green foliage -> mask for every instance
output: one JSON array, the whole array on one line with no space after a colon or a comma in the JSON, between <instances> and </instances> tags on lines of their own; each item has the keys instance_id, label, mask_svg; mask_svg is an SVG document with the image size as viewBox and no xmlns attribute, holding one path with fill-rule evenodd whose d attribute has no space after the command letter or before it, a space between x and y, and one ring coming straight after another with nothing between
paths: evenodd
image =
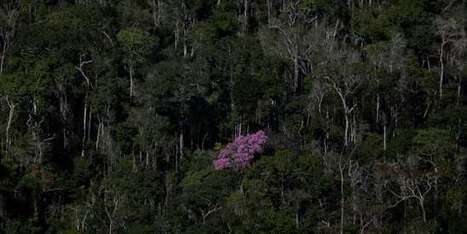
<instances>
[{"instance_id":1,"label":"green foliage","mask_svg":"<svg viewBox=\"0 0 467 234\"><path fill-rule=\"evenodd\" d=\"M134 64L143 62L144 60L151 52L152 47L155 42L148 33L138 28L133 27L131 28L126 28L121 30L116 36L118 41L121 45L127 55L127 59L129 64Z\"/></svg>"},{"instance_id":2,"label":"green foliage","mask_svg":"<svg viewBox=\"0 0 467 234\"><path fill-rule=\"evenodd\" d=\"M421 155L429 157L446 157L450 155L455 152L455 140L450 131L441 129L427 129L425 130L419 130L417 134L413 140L414 147Z\"/></svg>"},{"instance_id":3,"label":"green foliage","mask_svg":"<svg viewBox=\"0 0 467 234\"><path fill-rule=\"evenodd\" d=\"M0 233L402 233L466 233L467 108L465 52L465 1L397 0L393 1L279 0L258 1L168 0L58 1L7 0L0 2ZM260 155L256 155L250 166L240 171L216 171L213 162L223 146L237 136L261 130L267 133L269 141ZM450 32L443 46L440 29Z\"/></svg>"}]
</instances>

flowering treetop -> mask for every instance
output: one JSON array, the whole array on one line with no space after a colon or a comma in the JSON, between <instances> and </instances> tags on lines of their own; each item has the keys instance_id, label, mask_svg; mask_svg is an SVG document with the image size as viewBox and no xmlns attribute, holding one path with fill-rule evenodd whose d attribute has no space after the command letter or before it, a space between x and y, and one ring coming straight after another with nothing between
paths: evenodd
<instances>
[{"instance_id":1,"label":"flowering treetop","mask_svg":"<svg viewBox=\"0 0 467 234\"><path fill-rule=\"evenodd\" d=\"M263 152L263 147L268 139L264 131L259 131L252 134L238 136L233 142L228 144L219 154L217 158L214 161L214 166L217 170L221 170L231 168L235 168L242 169L249 166L255 155Z\"/></svg>"}]
</instances>

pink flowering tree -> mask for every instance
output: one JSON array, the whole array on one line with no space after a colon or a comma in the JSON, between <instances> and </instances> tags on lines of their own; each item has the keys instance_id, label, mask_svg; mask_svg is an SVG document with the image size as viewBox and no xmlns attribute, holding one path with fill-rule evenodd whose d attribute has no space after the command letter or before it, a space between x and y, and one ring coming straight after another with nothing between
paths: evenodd
<instances>
[{"instance_id":1,"label":"pink flowering tree","mask_svg":"<svg viewBox=\"0 0 467 234\"><path fill-rule=\"evenodd\" d=\"M222 149L218 156L214 161L214 166L216 170L222 170L231 168L240 169L245 168L250 165L255 156L263 152L263 148L268 139L264 131L259 131L252 134L238 136L233 142L228 144L224 149Z\"/></svg>"}]
</instances>

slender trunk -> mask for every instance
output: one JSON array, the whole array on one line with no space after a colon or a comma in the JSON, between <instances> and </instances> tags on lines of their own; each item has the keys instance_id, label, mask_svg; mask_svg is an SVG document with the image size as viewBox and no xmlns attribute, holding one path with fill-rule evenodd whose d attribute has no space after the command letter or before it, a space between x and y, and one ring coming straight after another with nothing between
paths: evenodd
<instances>
[{"instance_id":1,"label":"slender trunk","mask_svg":"<svg viewBox=\"0 0 467 234\"><path fill-rule=\"evenodd\" d=\"M172 188L170 179L170 175L167 173L166 172L165 179L165 190L166 194L164 202L165 202L164 207L165 208L167 208L170 200L171 192Z\"/></svg>"},{"instance_id":2,"label":"slender trunk","mask_svg":"<svg viewBox=\"0 0 467 234\"><path fill-rule=\"evenodd\" d=\"M90 140L91 138L91 134L92 118L92 109L90 105L88 108L88 119L87 134L87 139Z\"/></svg>"},{"instance_id":3,"label":"slender trunk","mask_svg":"<svg viewBox=\"0 0 467 234\"><path fill-rule=\"evenodd\" d=\"M10 136L10 130L14 115L14 113L16 105L9 101L8 97L6 97L6 100L10 110L9 109L8 123L7 121L6 132L6 151L8 154L10 147L11 143Z\"/></svg>"},{"instance_id":4,"label":"slender trunk","mask_svg":"<svg viewBox=\"0 0 467 234\"><path fill-rule=\"evenodd\" d=\"M154 145L154 156L153 161L152 165L153 163L153 168L157 170L158 168L157 155L158 151L157 153L158 147L157 142L155 142Z\"/></svg>"},{"instance_id":5,"label":"slender trunk","mask_svg":"<svg viewBox=\"0 0 467 234\"><path fill-rule=\"evenodd\" d=\"M444 48L445 40L443 35L442 41L443 40L441 44L440 51L440 69L439 86L439 96L441 100L443 95L443 91L444 73Z\"/></svg>"},{"instance_id":6,"label":"slender trunk","mask_svg":"<svg viewBox=\"0 0 467 234\"><path fill-rule=\"evenodd\" d=\"M176 50L178 48L179 36L179 21L178 17L177 17L175 25L176 29L175 27L175 33L174 38L175 36L174 42L174 46Z\"/></svg>"},{"instance_id":7,"label":"slender trunk","mask_svg":"<svg viewBox=\"0 0 467 234\"><path fill-rule=\"evenodd\" d=\"M157 0L158 6L157 11L158 9L158 13L157 20L159 26L161 23L163 8L163 2L161 0Z\"/></svg>"},{"instance_id":8,"label":"slender trunk","mask_svg":"<svg viewBox=\"0 0 467 234\"><path fill-rule=\"evenodd\" d=\"M397 106L392 108L393 110L393 114L394 112L393 116L394 122L394 126L392 130L392 135L393 139L395 137L397 133L396 131L398 127L398 117Z\"/></svg>"},{"instance_id":9,"label":"slender trunk","mask_svg":"<svg viewBox=\"0 0 467 234\"><path fill-rule=\"evenodd\" d=\"M0 59L0 74L2 74L4 69L4 64L6 55L7 45L6 39L4 39L3 47L2 49L2 53Z\"/></svg>"},{"instance_id":10,"label":"slender trunk","mask_svg":"<svg viewBox=\"0 0 467 234\"><path fill-rule=\"evenodd\" d=\"M204 147L206 139L208 135L208 133L206 133L203 137L201 144L201 151L205 152L204 151Z\"/></svg>"},{"instance_id":11,"label":"slender trunk","mask_svg":"<svg viewBox=\"0 0 467 234\"><path fill-rule=\"evenodd\" d=\"M180 158L179 153L180 151L179 146L176 142L175 144L175 173L178 173L179 165L179 156Z\"/></svg>"},{"instance_id":12,"label":"slender trunk","mask_svg":"<svg viewBox=\"0 0 467 234\"><path fill-rule=\"evenodd\" d=\"M456 107L459 108L460 104L461 93L462 89L462 81L460 77L457 77L457 88L456 103ZM461 124L461 119L459 116L457 123L458 121L458 127L456 139L457 143L456 142L457 147L459 147L460 139L462 131Z\"/></svg>"},{"instance_id":13,"label":"slender trunk","mask_svg":"<svg viewBox=\"0 0 467 234\"><path fill-rule=\"evenodd\" d=\"M3 72L4 62L5 56L3 52L0 58L0 74L4 73Z\"/></svg>"},{"instance_id":14,"label":"slender trunk","mask_svg":"<svg viewBox=\"0 0 467 234\"><path fill-rule=\"evenodd\" d=\"M345 203L344 192L344 177L342 163L342 155L341 155L339 160L339 164L340 182L341 182L340 184L341 202L340 200L341 205L340 210L340 234L343 234L344 232L344 207Z\"/></svg>"},{"instance_id":15,"label":"slender trunk","mask_svg":"<svg viewBox=\"0 0 467 234\"><path fill-rule=\"evenodd\" d=\"M152 7L152 11L153 23L155 28L158 28L160 23L160 0L152 0L152 4L151 2Z\"/></svg>"},{"instance_id":16,"label":"slender trunk","mask_svg":"<svg viewBox=\"0 0 467 234\"><path fill-rule=\"evenodd\" d=\"M386 151L387 147L387 131L386 122L383 127L383 150Z\"/></svg>"},{"instance_id":17,"label":"slender trunk","mask_svg":"<svg viewBox=\"0 0 467 234\"><path fill-rule=\"evenodd\" d=\"M344 110L345 125L344 134L344 146L346 149L349 144L349 126L350 122L349 118L352 112L354 107L350 108L348 107L345 96L341 89L337 87L336 83L335 82L331 80L331 81L333 84L335 90L339 97L341 101L342 106Z\"/></svg>"},{"instance_id":18,"label":"slender trunk","mask_svg":"<svg viewBox=\"0 0 467 234\"><path fill-rule=\"evenodd\" d=\"M285 182L283 177L281 177L281 198L282 204L286 205L284 204L286 204L285 195L285 189L284 182Z\"/></svg>"},{"instance_id":19,"label":"slender trunk","mask_svg":"<svg viewBox=\"0 0 467 234\"><path fill-rule=\"evenodd\" d=\"M102 133L101 134L102 123L100 122L100 118L98 118L99 123L98 124L97 130L96 143L95 141L96 152L100 152L99 151L100 138Z\"/></svg>"},{"instance_id":20,"label":"slender trunk","mask_svg":"<svg viewBox=\"0 0 467 234\"><path fill-rule=\"evenodd\" d=\"M187 34L188 32L186 19L185 18L183 25L183 57L186 58L188 54L188 45Z\"/></svg>"},{"instance_id":21,"label":"slender trunk","mask_svg":"<svg viewBox=\"0 0 467 234\"><path fill-rule=\"evenodd\" d=\"M426 217L426 213L424 205L424 199L422 198L420 199L419 200L419 201L422 213L423 222L426 223L427 221Z\"/></svg>"},{"instance_id":22,"label":"slender trunk","mask_svg":"<svg viewBox=\"0 0 467 234\"><path fill-rule=\"evenodd\" d=\"M84 157L85 151L87 127L87 95L86 93L84 100L83 120L83 129L82 144L82 148L81 157Z\"/></svg>"},{"instance_id":23,"label":"slender trunk","mask_svg":"<svg viewBox=\"0 0 467 234\"><path fill-rule=\"evenodd\" d=\"M268 13L267 11L268 15L268 26L271 26L271 19L272 13L271 15L272 7L271 0L267 0L267 9Z\"/></svg>"},{"instance_id":24,"label":"slender trunk","mask_svg":"<svg viewBox=\"0 0 467 234\"><path fill-rule=\"evenodd\" d=\"M133 73L133 65L130 65L129 68L130 84L130 101L131 101L134 95L134 88Z\"/></svg>"},{"instance_id":25,"label":"slender trunk","mask_svg":"<svg viewBox=\"0 0 467 234\"><path fill-rule=\"evenodd\" d=\"M300 203L298 200L296 203L295 221L296 228L297 230L300 229Z\"/></svg>"},{"instance_id":26,"label":"slender trunk","mask_svg":"<svg viewBox=\"0 0 467 234\"><path fill-rule=\"evenodd\" d=\"M183 128L180 132L179 137L179 147L180 161L182 161L183 160L184 152L183 153L184 149L184 139Z\"/></svg>"},{"instance_id":27,"label":"slender trunk","mask_svg":"<svg viewBox=\"0 0 467 234\"><path fill-rule=\"evenodd\" d=\"M294 72L293 89L294 93L297 93L299 89L299 61L297 53L294 57Z\"/></svg>"},{"instance_id":28,"label":"slender trunk","mask_svg":"<svg viewBox=\"0 0 467 234\"><path fill-rule=\"evenodd\" d=\"M236 107L234 99L234 89L235 83L233 71L232 65L230 63L229 70L230 81L229 84L229 93L231 109L231 114L235 114L236 110ZM231 49L229 46L228 51L228 56L231 57ZM235 136L236 138L236 135Z\"/></svg>"},{"instance_id":29,"label":"slender trunk","mask_svg":"<svg viewBox=\"0 0 467 234\"><path fill-rule=\"evenodd\" d=\"M336 22L333 34L333 36L332 40L335 41L337 34L340 22L338 18L336 21ZM332 52L334 48L334 44L336 43L330 43L330 47L329 51Z\"/></svg>"},{"instance_id":30,"label":"slender trunk","mask_svg":"<svg viewBox=\"0 0 467 234\"><path fill-rule=\"evenodd\" d=\"M57 86L59 93L59 103L60 115L62 123L63 143L63 150L67 151L68 149L69 143L67 126L68 114L68 102L66 94L66 87L65 81L62 81L57 84Z\"/></svg>"},{"instance_id":31,"label":"slender trunk","mask_svg":"<svg viewBox=\"0 0 467 234\"><path fill-rule=\"evenodd\" d=\"M344 138L344 146L347 147L349 143L349 117L346 109L345 112L346 112L344 116L345 117L345 121Z\"/></svg>"},{"instance_id":32,"label":"slender trunk","mask_svg":"<svg viewBox=\"0 0 467 234\"><path fill-rule=\"evenodd\" d=\"M330 111L326 110L326 130L324 142L324 156L327 156L328 148L328 143L330 128L330 123L329 112Z\"/></svg>"},{"instance_id":33,"label":"slender trunk","mask_svg":"<svg viewBox=\"0 0 467 234\"><path fill-rule=\"evenodd\" d=\"M141 166L143 165L143 152L141 148L139 151L139 156L138 165Z\"/></svg>"},{"instance_id":34,"label":"slender trunk","mask_svg":"<svg viewBox=\"0 0 467 234\"><path fill-rule=\"evenodd\" d=\"M244 30L243 28L244 33L247 33L248 29L248 14L249 4L249 0L244 0L244 10L243 14L244 22Z\"/></svg>"},{"instance_id":35,"label":"slender trunk","mask_svg":"<svg viewBox=\"0 0 467 234\"><path fill-rule=\"evenodd\" d=\"M149 151L146 152L145 164L145 168L149 168Z\"/></svg>"},{"instance_id":36,"label":"slender trunk","mask_svg":"<svg viewBox=\"0 0 467 234\"><path fill-rule=\"evenodd\" d=\"M352 143L356 141L357 131L358 130L357 127L356 115L354 115L356 114L352 115L352 124L350 126L350 138L349 143Z\"/></svg>"},{"instance_id":37,"label":"slender trunk","mask_svg":"<svg viewBox=\"0 0 467 234\"><path fill-rule=\"evenodd\" d=\"M457 77L457 88L456 103L457 108L460 104L460 99L462 88L462 79L459 77Z\"/></svg>"},{"instance_id":38,"label":"slender trunk","mask_svg":"<svg viewBox=\"0 0 467 234\"><path fill-rule=\"evenodd\" d=\"M40 164L42 161L42 148L40 139L38 131L39 127L40 127L38 123L36 121L33 125L32 134L34 144L35 158L35 162ZM37 106L35 97L33 97L33 103L32 101L33 106L33 110L32 110L34 115L37 115Z\"/></svg>"},{"instance_id":39,"label":"slender trunk","mask_svg":"<svg viewBox=\"0 0 467 234\"><path fill-rule=\"evenodd\" d=\"M242 203L240 211L240 215L243 216L244 212L245 202L245 197L244 184L244 180L242 180L241 184L240 182L240 187L239 189L242 196Z\"/></svg>"},{"instance_id":40,"label":"slender trunk","mask_svg":"<svg viewBox=\"0 0 467 234\"><path fill-rule=\"evenodd\" d=\"M403 209L403 221L402 219L403 224L402 225L403 233L407 234L407 219L408 221L407 216L407 200L404 200L403 203L404 204Z\"/></svg>"},{"instance_id":41,"label":"slender trunk","mask_svg":"<svg viewBox=\"0 0 467 234\"><path fill-rule=\"evenodd\" d=\"M357 192L355 188L356 185L352 185L352 193L351 197L352 201L351 201L353 217L352 223L354 226L357 222L357 216L358 208L356 194Z\"/></svg>"},{"instance_id":42,"label":"slender trunk","mask_svg":"<svg viewBox=\"0 0 467 234\"><path fill-rule=\"evenodd\" d=\"M111 218L110 217L109 226L109 234L112 234L113 224L113 222Z\"/></svg>"},{"instance_id":43,"label":"slender trunk","mask_svg":"<svg viewBox=\"0 0 467 234\"><path fill-rule=\"evenodd\" d=\"M37 222L39 218L39 212L37 195L38 197L38 192L35 191L32 193L34 197L33 200L33 220Z\"/></svg>"},{"instance_id":44,"label":"slender trunk","mask_svg":"<svg viewBox=\"0 0 467 234\"><path fill-rule=\"evenodd\" d=\"M380 96L378 92L376 99L376 123L380 122L379 121L379 117L380 103Z\"/></svg>"}]
</instances>

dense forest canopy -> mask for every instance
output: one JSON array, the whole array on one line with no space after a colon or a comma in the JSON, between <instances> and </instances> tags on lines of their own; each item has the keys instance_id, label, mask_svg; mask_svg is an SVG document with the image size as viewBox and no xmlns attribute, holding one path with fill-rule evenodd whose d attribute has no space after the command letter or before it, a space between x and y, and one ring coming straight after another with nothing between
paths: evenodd
<instances>
[{"instance_id":1,"label":"dense forest canopy","mask_svg":"<svg viewBox=\"0 0 467 234\"><path fill-rule=\"evenodd\" d=\"M88 0L0 0L0 233L467 233L467 0Z\"/></svg>"}]
</instances>

